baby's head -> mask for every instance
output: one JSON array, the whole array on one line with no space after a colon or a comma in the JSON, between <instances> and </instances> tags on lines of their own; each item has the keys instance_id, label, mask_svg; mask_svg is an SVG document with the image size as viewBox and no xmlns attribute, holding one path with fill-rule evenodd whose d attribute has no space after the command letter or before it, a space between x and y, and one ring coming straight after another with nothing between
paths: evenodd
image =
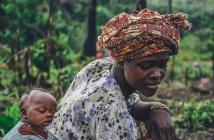
<instances>
[{"instance_id":1,"label":"baby's head","mask_svg":"<svg viewBox=\"0 0 214 140\"><path fill-rule=\"evenodd\" d=\"M30 91L29 94L24 94L22 98L21 99L20 103L22 118L23 120L27 120L30 124L34 125L34 126L43 128L50 124L53 119L54 114L56 110L57 102L55 98L47 91L43 89L34 89Z\"/></svg>"},{"instance_id":2,"label":"baby's head","mask_svg":"<svg viewBox=\"0 0 214 140\"><path fill-rule=\"evenodd\" d=\"M25 109L24 109L28 96L29 96L29 92L25 92L22 96L19 103L20 111L22 120L26 120L26 116L24 115L25 113Z\"/></svg>"}]
</instances>

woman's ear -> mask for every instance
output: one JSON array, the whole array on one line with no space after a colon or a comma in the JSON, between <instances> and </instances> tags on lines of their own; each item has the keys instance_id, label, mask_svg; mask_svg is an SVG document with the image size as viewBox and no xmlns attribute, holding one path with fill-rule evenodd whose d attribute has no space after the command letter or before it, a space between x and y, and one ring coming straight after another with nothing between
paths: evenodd
<instances>
[{"instance_id":1,"label":"woman's ear","mask_svg":"<svg viewBox=\"0 0 214 140\"><path fill-rule=\"evenodd\" d=\"M119 67L119 68L124 69L124 62L117 62Z\"/></svg>"}]
</instances>

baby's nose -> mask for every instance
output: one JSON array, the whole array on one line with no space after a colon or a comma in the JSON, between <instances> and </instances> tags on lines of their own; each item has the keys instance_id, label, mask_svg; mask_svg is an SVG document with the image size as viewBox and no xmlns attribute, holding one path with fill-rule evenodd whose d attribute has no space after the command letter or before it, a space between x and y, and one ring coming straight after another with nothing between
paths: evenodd
<instances>
[{"instance_id":1,"label":"baby's nose","mask_svg":"<svg viewBox=\"0 0 214 140\"><path fill-rule=\"evenodd\" d=\"M49 112L48 111L46 115L49 117L52 117L53 115L53 113Z\"/></svg>"}]
</instances>

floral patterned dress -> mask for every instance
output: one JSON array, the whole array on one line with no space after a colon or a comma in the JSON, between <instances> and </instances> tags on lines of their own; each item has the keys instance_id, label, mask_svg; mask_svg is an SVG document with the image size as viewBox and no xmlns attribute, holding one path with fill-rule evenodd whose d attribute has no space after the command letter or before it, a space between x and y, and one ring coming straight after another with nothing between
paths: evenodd
<instances>
[{"instance_id":1,"label":"floral patterned dress","mask_svg":"<svg viewBox=\"0 0 214 140\"><path fill-rule=\"evenodd\" d=\"M58 109L56 113L53 121L49 129L53 134L60 139L65 140L117 140L121 139L128 140L134 140L138 139L138 132L137 126L135 121L129 113L127 107L127 103L124 97L118 84L110 74L110 70L114 62L111 58L105 58L103 59L99 59L90 63L77 74L70 86L67 92L58 105Z\"/></svg>"}]
</instances>

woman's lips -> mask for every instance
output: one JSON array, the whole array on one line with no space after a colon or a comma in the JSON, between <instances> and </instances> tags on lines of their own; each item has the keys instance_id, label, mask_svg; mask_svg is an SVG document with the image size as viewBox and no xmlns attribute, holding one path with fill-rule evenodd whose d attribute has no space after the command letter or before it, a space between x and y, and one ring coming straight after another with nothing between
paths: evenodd
<instances>
[{"instance_id":1,"label":"woman's lips","mask_svg":"<svg viewBox=\"0 0 214 140\"><path fill-rule=\"evenodd\" d=\"M159 84L147 84L146 87L151 90L157 90L159 86Z\"/></svg>"}]
</instances>

